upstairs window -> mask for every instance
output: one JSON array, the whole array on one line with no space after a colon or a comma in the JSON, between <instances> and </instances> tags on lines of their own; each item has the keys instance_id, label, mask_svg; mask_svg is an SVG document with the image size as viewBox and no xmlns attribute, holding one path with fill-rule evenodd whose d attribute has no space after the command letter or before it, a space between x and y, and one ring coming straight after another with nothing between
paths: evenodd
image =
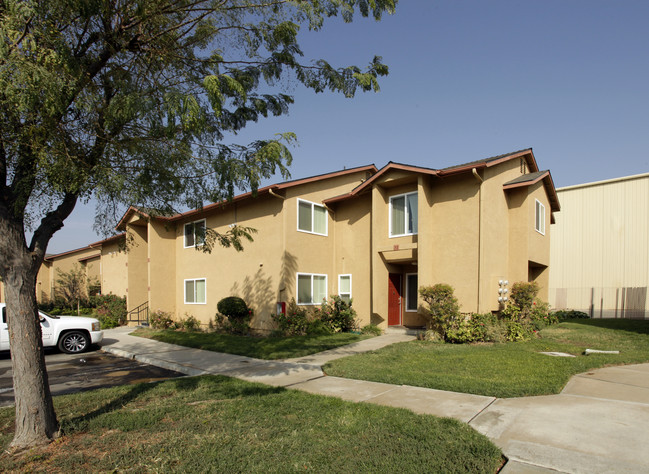
<instances>
[{"instance_id":1,"label":"upstairs window","mask_svg":"<svg viewBox=\"0 0 649 474\"><path fill-rule=\"evenodd\" d=\"M352 274L340 274L339 277L338 294L342 300L346 302L346 303L350 303L352 296Z\"/></svg>"},{"instance_id":2,"label":"upstairs window","mask_svg":"<svg viewBox=\"0 0 649 474\"><path fill-rule=\"evenodd\" d=\"M327 236L327 212L325 207L311 202L298 199L298 230L300 231Z\"/></svg>"},{"instance_id":3,"label":"upstairs window","mask_svg":"<svg viewBox=\"0 0 649 474\"><path fill-rule=\"evenodd\" d=\"M390 197L390 237L394 237L417 234L418 230L418 202L417 191L411 193L403 194Z\"/></svg>"},{"instance_id":4,"label":"upstairs window","mask_svg":"<svg viewBox=\"0 0 649 474\"><path fill-rule=\"evenodd\" d=\"M544 235L545 233L545 207L540 201L536 200L535 203L535 230L540 233Z\"/></svg>"},{"instance_id":5,"label":"upstairs window","mask_svg":"<svg viewBox=\"0 0 649 474\"><path fill-rule=\"evenodd\" d=\"M319 304L327 298L327 275L297 273L297 304Z\"/></svg>"},{"instance_id":6,"label":"upstairs window","mask_svg":"<svg viewBox=\"0 0 649 474\"><path fill-rule=\"evenodd\" d=\"M205 219L197 221L188 223L184 225L184 248L196 247L204 245L205 241L205 235L206 223Z\"/></svg>"}]
</instances>

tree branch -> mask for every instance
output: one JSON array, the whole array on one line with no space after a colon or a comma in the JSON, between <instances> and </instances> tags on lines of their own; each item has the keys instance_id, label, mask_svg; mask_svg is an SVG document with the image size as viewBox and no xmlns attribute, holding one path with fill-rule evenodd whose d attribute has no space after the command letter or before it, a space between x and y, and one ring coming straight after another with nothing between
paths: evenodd
<instances>
[{"instance_id":1,"label":"tree branch","mask_svg":"<svg viewBox=\"0 0 649 474\"><path fill-rule=\"evenodd\" d=\"M61 202L56 209L46 214L41 221L39 226L34 233L30 243L29 250L36 253L41 258L43 258L49 241L54 233L63 227L64 220L72 213L78 199L78 195L74 193L66 193Z\"/></svg>"}]
</instances>

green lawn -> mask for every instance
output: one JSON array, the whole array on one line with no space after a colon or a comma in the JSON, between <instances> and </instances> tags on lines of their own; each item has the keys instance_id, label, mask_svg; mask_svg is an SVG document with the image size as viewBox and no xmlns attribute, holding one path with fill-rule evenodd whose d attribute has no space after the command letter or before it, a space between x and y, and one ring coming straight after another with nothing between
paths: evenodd
<instances>
[{"instance_id":1,"label":"green lawn","mask_svg":"<svg viewBox=\"0 0 649 474\"><path fill-rule=\"evenodd\" d=\"M185 332L165 330L140 329L131 334L183 346L218 352L234 354L263 359L280 359L300 357L354 343L374 336L348 333L338 333L330 335L316 336L270 337L253 337L201 332Z\"/></svg>"},{"instance_id":2,"label":"green lawn","mask_svg":"<svg viewBox=\"0 0 649 474\"><path fill-rule=\"evenodd\" d=\"M325 365L324 369L328 375L396 384L401 384L500 397L514 397L559 393L572 375L608 365L614 365L649 362L649 321L619 320L581 320L548 327L540 332L541 337L533 341L499 344L455 345L416 341L392 345L380 350L336 360ZM581 355L586 348L605 350L621 350L620 355ZM561 358L538 354L542 351L555 351L575 354L577 358Z\"/></svg>"},{"instance_id":3,"label":"green lawn","mask_svg":"<svg viewBox=\"0 0 649 474\"><path fill-rule=\"evenodd\" d=\"M5 453L0 455L1 470L15 472L305 472L475 472L494 473L501 463L501 453L489 440L468 426L455 420L415 414L406 410L356 403L217 376L203 376L98 390L55 398L55 405L65 436L45 448L34 450L19 458L13 458ZM13 408L0 409L0 444L5 448L11 440L14 421Z\"/></svg>"}]
</instances>

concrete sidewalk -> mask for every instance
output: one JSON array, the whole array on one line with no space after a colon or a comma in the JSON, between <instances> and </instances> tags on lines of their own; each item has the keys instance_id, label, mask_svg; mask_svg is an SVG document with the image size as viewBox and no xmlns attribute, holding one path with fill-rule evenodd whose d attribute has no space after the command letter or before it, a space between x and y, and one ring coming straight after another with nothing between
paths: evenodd
<instances>
[{"instance_id":1,"label":"concrete sidewalk","mask_svg":"<svg viewBox=\"0 0 649 474\"><path fill-rule=\"evenodd\" d=\"M649 472L649 452L646 448L646 428L649 424L649 364L600 369L573 377L560 395L506 399L326 376L320 367L330 360L376 349L398 342L413 340L413 336L394 334L381 336L336 349L300 358L272 361L187 348L128 335L132 328L119 328L105 331L102 349L113 354L191 375L218 374L325 395L335 396L346 400L406 408L418 413L455 418L466 423L487 436L502 449L509 460L502 473L566 472L570 473Z\"/></svg>"}]
</instances>

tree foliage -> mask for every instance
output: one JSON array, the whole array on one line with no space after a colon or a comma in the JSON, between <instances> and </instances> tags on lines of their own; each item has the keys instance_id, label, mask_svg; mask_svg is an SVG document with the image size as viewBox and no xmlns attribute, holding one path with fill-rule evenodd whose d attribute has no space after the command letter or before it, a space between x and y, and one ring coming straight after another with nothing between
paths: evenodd
<instances>
[{"instance_id":1,"label":"tree foliage","mask_svg":"<svg viewBox=\"0 0 649 474\"><path fill-rule=\"evenodd\" d=\"M395 8L392 0L267 1L231 0L192 1L148 0L137 1L62 0L58 1L6 1L0 8L2 17L0 55L0 104L5 112L0 122L0 158L3 162L5 182L9 181L11 212L16 216L34 216L25 210L34 198L46 209L65 210L65 204L95 194L103 206L103 217L114 216L122 202L170 213L174 204L200 208L204 200L215 202L231 196L239 187L256 189L261 180L279 172L285 175L292 158L287 145L296 138L289 133L243 145L223 145L224 134L235 132L260 118L285 114L294 99L273 87L290 78L318 92L330 90L352 97L357 90L378 90L377 78L388 71L376 56L364 71L355 66L335 68L323 59L301 64L304 55L297 41L300 27L318 30L328 16L339 15L351 22L355 10L378 19Z\"/></svg>"},{"instance_id":2,"label":"tree foliage","mask_svg":"<svg viewBox=\"0 0 649 474\"><path fill-rule=\"evenodd\" d=\"M378 90L378 78L388 73L378 56L363 69L356 66L336 67L321 59L307 61L297 39L301 27L319 31L328 17L339 16L349 23L357 13L377 19L395 10L395 0L0 0L0 275L5 283L16 400L16 435L12 443L14 448L26 447L55 437L58 427L51 402L40 339L35 294L36 277L51 236L60 229L78 201L95 197L99 203L99 221L105 228L114 225L123 205L134 205L166 214L180 206L201 207L204 201L218 201L232 196L236 189L256 190L263 179L277 173L287 176L292 157L288 147L295 138L290 132L244 144L224 144L224 138L261 118L286 114L294 99L281 88L283 81L296 81L317 92L332 91L351 97L358 91ZM238 245L238 239L250 237L247 229L212 238L215 243ZM28 243L24 229L34 229Z\"/></svg>"}]
</instances>

